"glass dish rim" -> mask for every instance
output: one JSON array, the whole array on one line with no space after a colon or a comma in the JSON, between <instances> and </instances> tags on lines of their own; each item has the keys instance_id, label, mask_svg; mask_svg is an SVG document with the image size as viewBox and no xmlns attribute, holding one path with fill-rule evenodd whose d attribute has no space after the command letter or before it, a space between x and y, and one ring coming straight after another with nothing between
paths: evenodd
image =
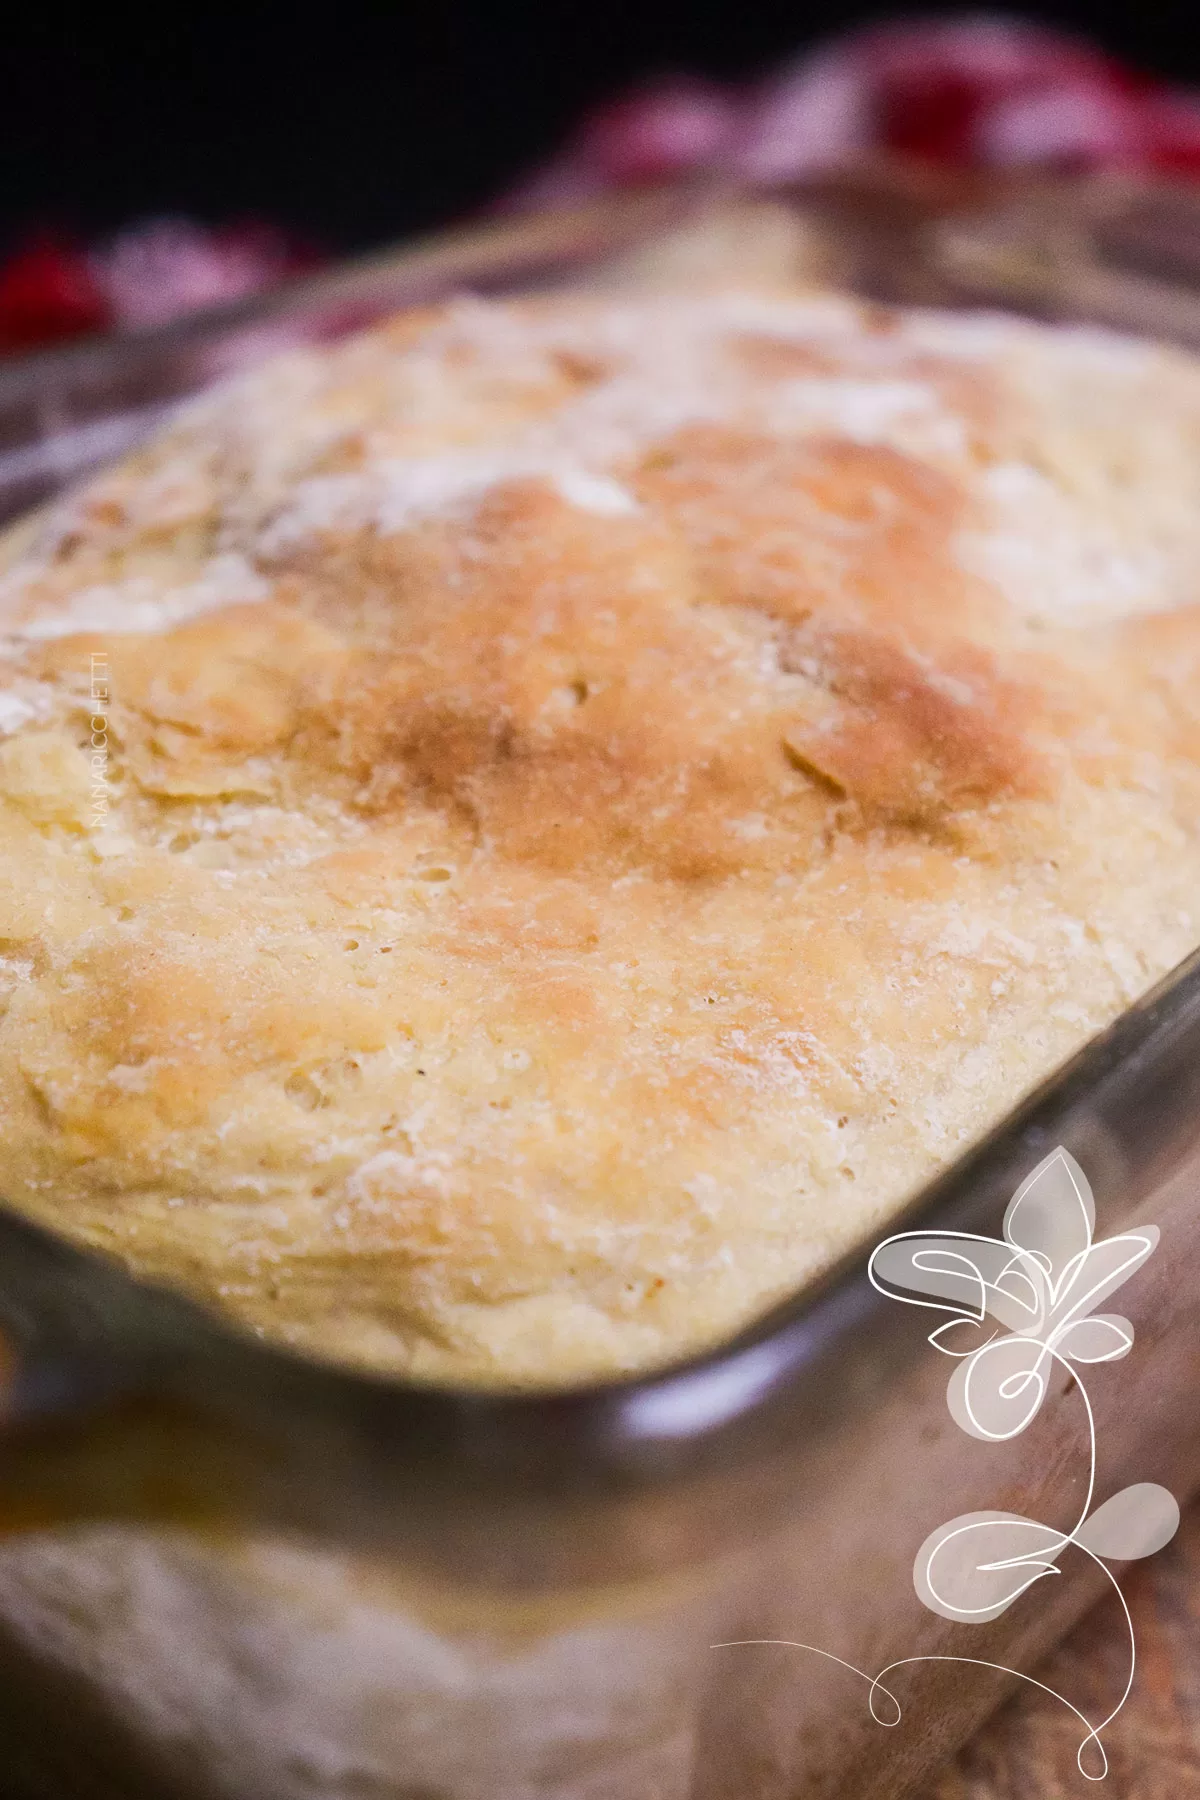
<instances>
[{"instance_id":1,"label":"glass dish rim","mask_svg":"<svg viewBox=\"0 0 1200 1800\"><path fill-rule=\"evenodd\" d=\"M1051 1074L951 1163L888 1211L879 1232L848 1247L820 1276L749 1318L727 1336L641 1370L560 1385L473 1383L361 1370L260 1338L201 1299L127 1273L115 1258L78 1248L0 1200L0 1303L23 1261L51 1280L55 1269L100 1295L105 1313L119 1312L119 1322L88 1320L96 1367L80 1376L78 1331L68 1320L27 1390L29 1416L75 1408L128 1389L156 1356L180 1356L192 1376L209 1361L245 1371L264 1393L296 1401L306 1387L317 1407L351 1407L403 1399L423 1414L443 1413L438 1437L451 1446L466 1430L527 1433L570 1422L570 1441L699 1443L761 1410L812 1363L819 1348L875 1305L864 1275L870 1240L902 1229L963 1228L964 1218L993 1219L1011 1189L1003 1184L1032 1166L1029 1145L1044 1140L1084 1097L1200 1009L1200 953L1198 949ZM245 327L323 307L367 303L381 285L410 279L420 287L457 263L511 288L514 254L533 270L643 242L646 232L731 188L707 183L645 189L556 214L504 215L368 257L166 325L33 353L0 368L0 405L38 390L125 368L130 356L165 357ZM752 191L750 198L796 195L789 189ZM647 1462L645 1474L665 1472Z\"/></svg>"}]
</instances>

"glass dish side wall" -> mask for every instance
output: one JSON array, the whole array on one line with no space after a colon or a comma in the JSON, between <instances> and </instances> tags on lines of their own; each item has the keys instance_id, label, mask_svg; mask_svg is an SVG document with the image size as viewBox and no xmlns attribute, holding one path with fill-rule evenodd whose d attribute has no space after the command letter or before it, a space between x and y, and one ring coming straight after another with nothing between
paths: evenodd
<instances>
[{"instance_id":1,"label":"glass dish side wall","mask_svg":"<svg viewBox=\"0 0 1200 1800\"><path fill-rule=\"evenodd\" d=\"M248 1344L174 1371L181 1397L213 1382L209 1409L231 1429L261 1416L254 1451L269 1466L297 1439L281 1485L216 1493L185 1438L175 1446L211 1504L201 1535L171 1525L161 1486L140 1510L127 1459L91 1466L92 1485L72 1488L80 1524L11 1537L0 1553L4 1661L35 1700L12 1722L13 1740L36 1770L69 1769L75 1790L105 1800L270 1800L379 1793L476 1800L499 1795L563 1800L894 1795L965 1735L1007 1685L998 1671L906 1659L967 1657L1026 1671L1101 1589L1102 1577L1080 1552L992 1626L952 1625L921 1607L912 1588L913 1551L937 1523L976 1509L1014 1510L1065 1529L1076 1515L1085 1478L1085 1423L1076 1386L1059 1384L1032 1429L1010 1444L982 1445L961 1433L947 1414L945 1363L925 1343L925 1320L880 1298L857 1265L715 1356L619 1387L520 1403L426 1396L453 1421L414 1484L407 1438L297 1364L313 1394L271 1422L283 1389L268 1382L278 1357ZM1008 1195L1050 1146L1064 1142L1093 1176L1102 1236L1148 1221L1162 1229L1161 1249L1121 1297L1138 1336L1138 1354L1094 1388L1100 1496L1151 1479L1185 1499L1200 1483L1194 1400L1200 1369L1200 1146L1200 959L1194 961L1087 1051L915 1207L907 1224L995 1234ZM78 1432L44 1426L6 1452L4 1490L9 1506ZM871 1716L869 1676L902 1659L886 1681L904 1716L891 1730Z\"/></svg>"},{"instance_id":2,"label":"glass dish side wall","mask_svg":"<svg viewBox=\"0 0 1200 1800\"><path fill-rule=\"evenodd\" d=\"M235 1334L106 1274L25 1283L15 1238L0 1262L0 1319L22 1351L11 1401L29 1417L4 1447L0 1484L9 1527L43 1524L0 1549L0 1647L14 1760L23 1755L29 1792L235 1800L400 1795L413 1799L698 1800L894 1794L967 1733L1005 1686L999 1673L923 1662L893 1683L905 1717L890 1731L871 1718L869 1682L829 1658L872 1673L898 1657L976 1656L1026 1670L1100 1588L1081 1554L989 1628L955 1627L919 1606L911 1581L914 1550L939 1521L974 1508L999 1507L1067 1523L1080 1486L1081 1418L1075 1390L1060 1391L1016 1444L984 1447L958 1432L945 1408L946 1364L926 1345L921 1316L883 1302L865 1282L861 1256L721 1352L635 1382L558 1397L512 1401L356 1381L238 1341ZM1162 1248L1121 1299L1139 1334L1138 1354L1096 1390L1101 1495L1133 1480L1160 1480L1182 1499L1200 1484L1192 1406L1200 1365L1197 1107L1200 1103L1200 971L1187 967L910 1208L914 1221L995 1233L1009 1193L1058 1141L1076 1153L1095 1185L1103 1231L1144 1218L1163 1229ZM220 365L223 335L271 323L249 315L154 354L179 371ZM544 243L509 277L547 280L595 266L596 226L557 263ZM377 310L473 282L461 258L384 295ZM120 1408L148 1382L167 1411L131 1427ZM679 216L677 196L652 225L644 215L613 250ZM176 1451L172 1481L153 1475L164 1441ZM711 1648L743 1638L789 1639L788 1644ZM504 278L490 262L479 285Z\"/></svg>"}]
</instances>

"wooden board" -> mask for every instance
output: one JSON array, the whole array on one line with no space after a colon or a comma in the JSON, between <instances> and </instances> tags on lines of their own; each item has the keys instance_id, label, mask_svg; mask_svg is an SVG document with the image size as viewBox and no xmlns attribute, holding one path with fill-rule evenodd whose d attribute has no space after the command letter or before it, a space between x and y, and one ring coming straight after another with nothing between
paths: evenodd
<instances>
[{"instance_id":1,"label":"wooden board","mask_svg":"<svg viewBox=\"0 0 1200 1800\"><path fill-rule=\"evenodd\" d=\"M1141 1566L1130 1565L1122 1580L1136 1635L1137 1665L1133 1689L1124 1708L1104 1734L1110 1770L1104 1782L1085 1781L1075 1762L1084 1728L1062 1704L1030 1687L1022 1691L969 1745L950 1768L923 1789L919 1800L1068 1800L1089 1794L1100 1800L1200 1800L1200 1506L1190 1509L1173 1544ZM1119 1700L1128 1671L1128 1636L1115 1597L1090 1614L1036 1676L1072 1701L1091 1721L1102 1719Z\"/></svg>"}]
</instances>

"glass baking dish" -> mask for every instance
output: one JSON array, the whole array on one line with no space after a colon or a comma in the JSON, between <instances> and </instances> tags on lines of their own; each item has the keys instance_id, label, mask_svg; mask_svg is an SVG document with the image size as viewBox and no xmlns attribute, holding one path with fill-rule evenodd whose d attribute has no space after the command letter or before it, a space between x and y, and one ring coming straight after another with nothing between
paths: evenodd
<instances>
[{"instance_id":1,"label":"glass baking dish","mask_svg":"<svg viewBox=\"0 0 1200 1800\"><path fill-rule=\"evenodd\" d=\"M631 1380L530 1395L472 1391L355 1375L261 1343L180 1295L144 1285L0 1208L0 1727L7 1800L788 1800L899 1795L953 1748L1107 1585L1097 1559L1062 1544L1061 1571L986 1625L956 1623L919 1601L913 1556L946 1519L994 1508L1069 1529L1088 1487L1086 1426L1074 1380L1054 1377L1031 1428L1005 1442L979 1442L957 1426L923 1316L888 1299L869 1279L867 1245L721 1348ZM980 197L865 173L754 205L711 191L649 192L558 217L500 220L129 340L86 344L0 369L0 510L11 516L145 435L179 397L277 345L334 336L391 309L458 291L646 278L665 267L703 273L704 243L743 266L836 275L875 294L953 301L959 293L937 259L948 202L960 246ZM1180 1501L1200 1488L1200 1208L1200 953L1121 1018L898 1214L892 1229L999 1237L1009 1198L1043 1157L1065 1145L1092 1181L1100 1237L1157 1225L1162 1248L1120 1296L1138 1338L1136 1354L1092 1384L1097 1496L1140 1481L1164 1484ZM780 206L798 209L799 235L779 237Z\"/></svg>"}]
</instances>

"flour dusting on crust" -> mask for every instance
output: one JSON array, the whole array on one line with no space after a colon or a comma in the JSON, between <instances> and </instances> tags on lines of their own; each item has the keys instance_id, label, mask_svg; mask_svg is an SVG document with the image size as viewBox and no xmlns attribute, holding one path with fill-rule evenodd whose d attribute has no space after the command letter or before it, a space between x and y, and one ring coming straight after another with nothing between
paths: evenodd
<instances>
[{"instance_id":1,"label":"flour dusting on crust","mask_svg":"<svg viewBox=\"0 0 1200 1800\"><path fill-rule=\"evenodd\" d=\"M643 1367L716 1340L882 1226L895 1206L1200 939L1200 371L1188 358L1098 334L867 307L835 295L733 292L452 305L403 316L335 348L291 354L202 398L161 439L52 509L0 558L0 1178L6 1197L66 1233L204 1296L270 1336L357 1365L496 1383L553 1383ZM95 667L103 667L104 817L94 811Z\"/></svg>"}]
</instances>

